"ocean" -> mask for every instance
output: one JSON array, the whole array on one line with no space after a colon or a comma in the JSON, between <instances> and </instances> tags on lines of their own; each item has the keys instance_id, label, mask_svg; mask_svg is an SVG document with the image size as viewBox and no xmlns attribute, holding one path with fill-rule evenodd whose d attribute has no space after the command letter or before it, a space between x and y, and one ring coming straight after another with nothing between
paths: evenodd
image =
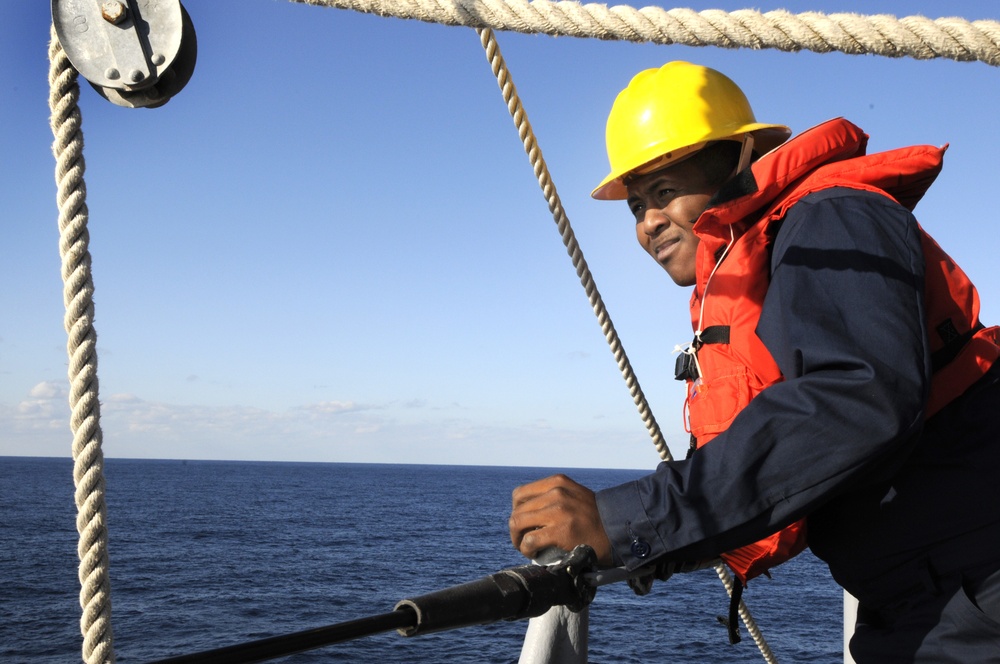
<instances>
[{"instance_id":1,"label":"ocean","mask_svg":"<svg viewBox=\"0 0 1000 664\"><path fill-rule=\"evenodd\" d=\"M286 463L107 459L106 469L113 626L117 661L128 664L156 660L391 612L397 601L473 580L526 562L512 547L505 529L513 487L557 471L536 468L314 463ZM42 664L81 661L75 516L71 459L0 457L0 662ZM727 613L728 599L714 571L707 569L658 582L650 594L639 598L624 583L601 587L590 609L590 662L763 662L762 657L742 626L743 642L731 646L717 617ZM748 586L744 598L779 662L842 662L842 594L821 563L807 552ZM527 622L499 622L408 638L391 631L280 659L295 664L327 662L432 663L516 663ZM565 473L596 490L629 480L642 471L570 469Z\"/></svg>"}]
</instances>

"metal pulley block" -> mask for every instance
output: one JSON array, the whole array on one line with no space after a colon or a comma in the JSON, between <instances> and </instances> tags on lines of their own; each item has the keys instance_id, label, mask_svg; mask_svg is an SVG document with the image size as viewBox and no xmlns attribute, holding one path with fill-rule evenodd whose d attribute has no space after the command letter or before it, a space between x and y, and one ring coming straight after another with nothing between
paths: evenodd
<instances>
[{"instance_id":1,"label":"metal pulley block","mask_svg":"<svg viewBox=\"0 0 1000 664\"><path fill-rule=\"evenodd\" d=\"M117 105L128 107L156 107L164 104L187 84L193 73L197 52L195 32L189 16L178 0L52 0L53 23L62 47L73 66L103 96Z\"/></svg>"}]
</instances>

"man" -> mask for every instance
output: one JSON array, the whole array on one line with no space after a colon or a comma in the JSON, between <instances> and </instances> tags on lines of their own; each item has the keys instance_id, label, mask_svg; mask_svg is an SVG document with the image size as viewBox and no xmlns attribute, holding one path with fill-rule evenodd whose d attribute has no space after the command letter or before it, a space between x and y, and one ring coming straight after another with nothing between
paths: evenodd
<instances>
[{"instance_id":1,"label":"man","mask_svg":"<svg viewBox=\"0 0 1000 664\"><path fill-rule=\"evenodd\" d=\"M651 476L596 493L560 474L515 489L510 524L512 543L529 558L547 547L593 546L601 563L635 569L653 565L666 574L672 562L722 557L744 583L800 551L805 544L828 564L834 579L861 601L851 654L860 662L1000 662L1000 427L1000 331L978 321L978 297L965 275L919 226L910 211L939 172L943 151L926 145L866 156L867 134L843 119L832 120L791 139L785 126L757 123L742 90L719 72L680 61L638 74L616 100L608 120L607 143L611 172L592 193L596 199L627 200L640 244L679 286L693 286L691 310L695 339L678 363L678 378L687 381L692 449L687 460L661 464Z\"/></svg>"}]
</instances>

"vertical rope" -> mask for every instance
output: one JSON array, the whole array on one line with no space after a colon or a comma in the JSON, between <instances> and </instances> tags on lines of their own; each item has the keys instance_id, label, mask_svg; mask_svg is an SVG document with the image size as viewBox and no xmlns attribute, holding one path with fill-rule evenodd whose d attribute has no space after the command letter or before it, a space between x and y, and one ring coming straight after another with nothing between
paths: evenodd
<instances>
[{"instance_id":1,"label":"vertical rope","mask_svg":"<svg viewBox=\"0 0 1000 664\"><path fill-rule=\"evenodd\" d=\"M93 283L89 250L88 216L84 179L83 136L78 105L79 95L78 75L66 56L53 28L49 50L50 122L54 137L53 150L56 160L57 201L59 210L60 248L66 313L64 323L68 338L71 426L73 441L75 500L78 509L77 527L80 537L78 546L83 660L88 664L114 663L106 520L105 487L98 393L96 337L94 326Z\"/></svg>"},{"instance_id":2,"label":"vertical rope","mask_svg":"<svg viewBox=\"0 0 1000 664\"><path fill-rule=\"evenodd\" d=\"M661 458L666 461L671 459L670 453L619 338L581 250L550 175L528 119L495 38L493 31L487 28L480 28L477 32L523 145L575 269L640 415Z\"/></svg>"},{"instance_id":3,"label":"vertical rope","mask_svg":"<svg viewBox=\"0 0 1000 664\"><path fill-rule=\"evenodd\" d=\"M574 266L644 423L662 460L671 461L671 455L632 368L588 267L550 175L527 116L501 53L493 31L488 28L477 28L477 32L523 145ZM740 599L739 614L766 662L777 664L776 659L745 603ZM719 562L713 567L731 597L734 585L730 573L723 563Z\"/></svg>"},{"instance_id":4,"label":"vertical rope","mask_svg":"<svg viewBox=\"0 0 1000 664\"><path fill-rule=\"evenodd\" d=\"M770 664L777 664L777 659L755 621L744 601L740 599L738 607L739 614L751 637L757 646L764 660ZM734 585L732 577L727 567L721 561L714 565L715 571L730 597L734 591Z\"/></svg>"}]
</instances>

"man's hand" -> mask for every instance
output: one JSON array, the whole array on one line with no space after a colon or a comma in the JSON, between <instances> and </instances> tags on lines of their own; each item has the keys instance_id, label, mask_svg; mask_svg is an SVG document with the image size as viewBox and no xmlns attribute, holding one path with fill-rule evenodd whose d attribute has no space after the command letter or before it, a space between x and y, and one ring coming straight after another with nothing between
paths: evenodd
<instances>
[{"instance_id":1,"label":"man's hand","mask_svg":"<svg viewBox=\"0 0 1000 664\"><path fill-rule=\"evenodd\" d=\"M554 547L568 551L581 544L587 544L593 548L601 564L612 565L611 545L600 518L594 492L560 474L519 487L512 492L513 507L509 525L512 544L526 557L533 558L543 549Z\"/></svg>"}]
</instances>

